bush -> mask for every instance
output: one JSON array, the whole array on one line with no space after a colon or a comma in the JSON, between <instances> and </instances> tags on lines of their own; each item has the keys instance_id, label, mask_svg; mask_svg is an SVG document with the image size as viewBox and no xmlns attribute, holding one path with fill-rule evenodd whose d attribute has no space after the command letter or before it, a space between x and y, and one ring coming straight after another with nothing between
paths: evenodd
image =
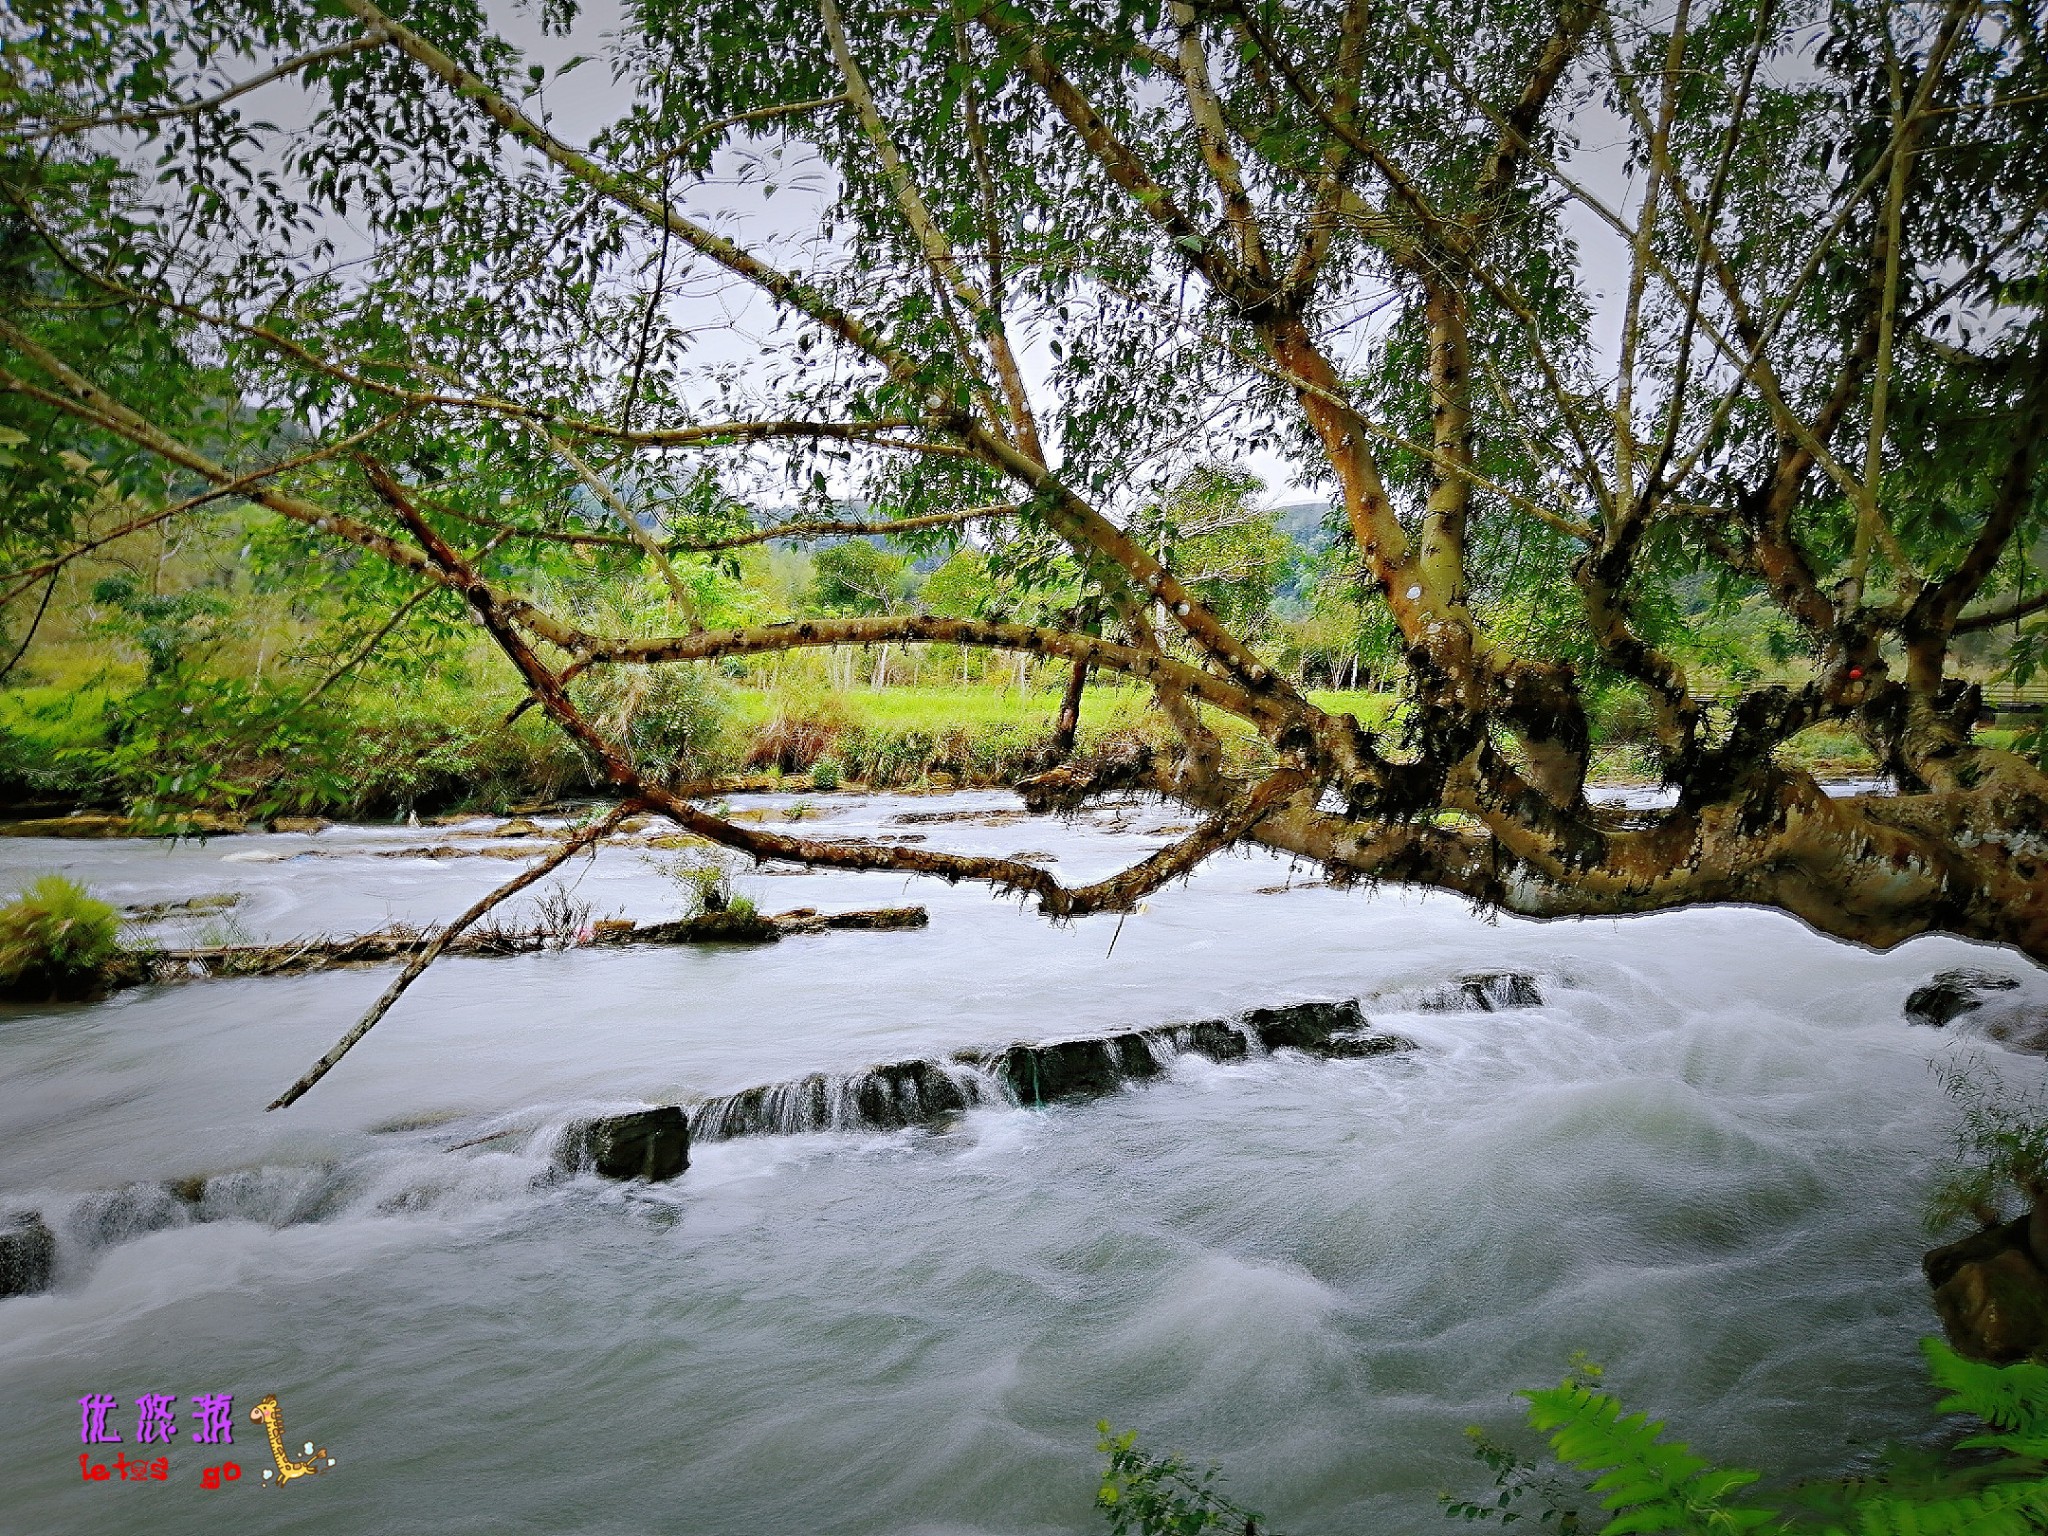
<instances>
[{"instance_id":1,"label":"bush","mask_svg":"<svg viewBox=\"0 0 2048 1536\"><path fill-rule=\"evenodd\" d=\"M82 887L54 873L27 885L14 903L0 910L0 991L24 998L73 998L89 996L104 984L106 967L120 954L116 909L91 897Z\"/></svg>"},{"instance_id":2,"label":"bush","mask_svg":"<svg viewBox=\"0 0 2048 1536\"><path fill-rule=\"evenodd\" d=\"M1220 1473L1214 1466L1198 1474L1179 1455L1154 1456L1137 1446L1135 1430L1117 1434L1106 1420L1098 1424L1098 1449L1108 1459L1095 1502L1115 1536L1200 1536L1208 1531L1259 1536L1263 1517L1232 1502L1217 1489Z\"/></svg>"},{"instance_id":3,"label":"bush","mask_svg":"<svg viewBox=\"0 0 2048 1536\"><path fill-rule=\"evenodd\" d=\"M822 757L812 764L810 776L812 787L820 791L835 791L842 783L842 771L836 759L829 757Z\"/></svg>"}]
</instances>

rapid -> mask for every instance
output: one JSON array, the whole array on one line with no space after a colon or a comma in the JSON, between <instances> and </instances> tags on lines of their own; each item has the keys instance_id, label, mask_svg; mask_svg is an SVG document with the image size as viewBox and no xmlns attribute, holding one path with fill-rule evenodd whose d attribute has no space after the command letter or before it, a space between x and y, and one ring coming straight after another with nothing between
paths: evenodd
<instances>
[{"instance_id":1,"label":"rapid","mask_svg":"<svg viewBox=\"0 0 2048 1536\"><path fill-rule=\"evenodd\" d=\"M1530 1451L1513 1391L1557 1380L1576 1350L1605 1364L1607 1385L1713 1457L1787 1480L1849 1469L1937 1424L1916 1340L1936 1326L1918 1269L1926 1191L1954 1118L1929 1065L1980 1047L1903 1020L1903 998L1938 969L1967 964L2014 974L2029 1005L2048 1001L2048 977L2012 956L1935 938L1877 955L1819 937L1783 915L1735 908L1541 925L1398 887L1334 890L1273 855L1225 855L1134 913L1058 925L980 888L896 876L753 871L736 882L765 912L924 903L928 928L796 936L770 946L594 948L438 963L330 1076L289 1111L263 1110L389 983L392 968L145 987L90 1006L0 1009L0 1210L38 1209L59 1243L52 1291L0 1301L0 1531L212 1533L227 1519L258 1532L1050 1533L1096 1530L1097 1420L1226 1469L1229 1493L1293 1535L1441 1531L1437 1494L1490 1488L1460 1431L1473 1422ZM675 1182L618 1184L563 1169L555 1148L577 1118L956 1051L1162 1027L1310 999L1347 1000L1416 1049L1359 1060L1173 1057L1160 1074L1090 1102L1033 1107L990 1096L937 1127L706 1139ZM519 866L489 857L424 857L448 829L345 827L191 842L0 840L0 889L54 869L127 907L236 892L234 908L154 931L270 940L448 919ZM1164 844L1170 808L1131 802L1068 821L1016 816L1009 794L814 796L811 834L919 836L931 846L1049 858L1068 879L1097 877ZM613 847L562 872L595 916L668 917L682 905L661 853ZM78 1456L136 1455L134 1399L180 1397L168 1482L87 1482ZM289 1442L317 1441L337 1462L329 1474L266 1489L270 1454L246 1410L277 1393ZM1443 1006L1465 975L1526 974L1541 1003L1483 1011ZM188 1399L234 1393L233 1447L190 1444ZM111 1393L123 1445L81 1446L79 1398ZM231 1458L244 1476L206 1490L199 1470ZM2007 1076L2038 1081L2039 1062L1996 1053ZM781 814L789 794L735 802Z\"/></svg>"}]
</instances>

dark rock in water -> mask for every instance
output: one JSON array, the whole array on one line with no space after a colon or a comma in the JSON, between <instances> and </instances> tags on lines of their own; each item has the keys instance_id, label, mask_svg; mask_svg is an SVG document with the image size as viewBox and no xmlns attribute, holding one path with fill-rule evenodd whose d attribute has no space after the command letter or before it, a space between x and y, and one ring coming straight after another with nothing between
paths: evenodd
<instances>
[{"instance_id":1,"label":"dark rock in water","mask_svg":"<svg viewBox=\"0 0 2048 1536\"><path fill-rule=\"evenodd\" d=\"M574 1128L568 1139L569 1159L574 1166L592 1168L601 1175L613 1179L645 1178L658 1181L672 1178L683 1172L689 1165L690 1125L685 1111L677 1106L666 1106L599 1119Z\"/></svg>"},{"instance_id":2,"label":"dark rock in water","mask_svg":"<svg viewBox=\"0 0 2048 1536\"><path fill-rule=\"evenodd\" d=\"M1236 1022L1212 1021L1084 1039L1011 1045L990 1051L963 1051L948 1059L898 1062L838 1076L815 1074L793 1081L753 1088L699 1105L691 1117L691 1136L702 1142L756 1134L794 1134L833 1130L885 1130L936 1124L976 1104L998 1102L1028 1107L1100 1097L1163 1071L1162 1060L1178 1052L1196 1053L1224 1063L1250 1056L1254 1040L1267 1049L1288 1048L1330 1058L1362 1058L1413 1048L1412 1041L1370 1031L1356 1001L1308 1003L1254 1011Z\"/></svg>"},{"instance_id":3,"label":"dark rock in water","mask_svg":"<svg viewBox=\"0 0 2048 1536\"><path fill-rule=\"evenodd\" d=\"M1116 1090L1126 1079L1153 1075L1158 1069L1144 1036L1134 1032L1101 1040L1080 1040L1038 1045L1014 1045L991 1056L964 1056L1005 1083L1019 1104L1032 1105L1102 1096Z\"/></svg>"},{"instance_id":4,"label":"dark rock in water","mask_svg":"<svg viewBox=\"0 0 2048 1536\"><path fill-rule=\"evenodd\" d=\"M2011 1247L1991 1257L1962 1265L1947 1282L1935 1290L1934 1303L1950 1342L1963 1355L1998 1365L2022 1359L2048 1348L2048 1279L2025 1251Z\"/></svg>"},{"instance_id":5,"label":"dark rock in water","mask_svg":"<svg viewBox=\"0 0 2048 1536\"><path fill-rule=\"evenodd\" d=\"M2019 984L2015 978L1968 969L1957 969L1936 974L1931 983L1914 991L1905 1002L1905 1015L1910 1022L1941 1028L1963 1014L1980 1008L1987 992L2014 990Z\"/></svg>"},{"instance_id":6,"label":"dark rock in water","mask_svg":"<svg viewBox=\"0 0 2048 1536\"><path fill-rule=\"evenodd\" d=\"M1969 1358L2000 1364L2048 1351L2048 1280L2029 1238L2036 1216L2030 1215L1982 1231L1925 1253L1922 1268L1934 1290L1933 1302L1952 1347Z\"/></svg>"},{"instance_id":7,"label":"dark rock in water","mask_svg":"<svg viewBox=\"0 0 2048 1536\"><path fill-rule=\"evenodd\" d=\"M883 1129L893 1129L933 1122L968 1108L968 1099L960 1085L934 1062L920 1060L877 1067L849 1079L846 1085L849 1111L859 1125Z\"/></svg>"},{"instance_id":8,"label":"dark rock in water","mask_svg":"<svg viewBox=\"0 0 2048 1536\"><path fill-rule=\"evenodd\" d=\"M164 1188L173 1197L188 1205L197 1205L204 1200L207 1181L205 1176L189 1176L182 1178L166 1181Z\"/></svg>"},{"instance_id":9,"label":"dark rock in water","mask_svg":"<svg viewBox=\"0 0 2048 1536\"><path fill-rule=\"evenodd\" d=\"M1198 1054L1219 1062L1243 1059L1250 1054L1250 1043L1246 1032L1227 1021L1210 1020L1177 1027L1169 1032L1169 1038L1177 1049Z\"/></svg>"},{"instance_id":10,"label":"dark rock in water","mask_svg":"<svg viewBox=\"0 0 2048 1536\"><path fill-rule=\"evenodd\" d=\"M1339 1059L1362 1059L1417 1049L1415 1042L1404 1037L1387 1033L1369 1033L1367 1034L1335 1037L1317 1053Z\"/></svg>"},{"instance_id":11,"label":"dark rock in water","mask_svg":"<svg viewBox=\"0 0 2048 1536\"><path fill-rule=\"evenodd\" d=\"M17 1212L0 1221L0 1297L39 1293L48 1290L55 1256L55 1237L37 1212Z\"/></svg>"},{"instance_id":12,"label":"dark rock in water","mask_svg":"<svg viewBox=\"0 0 2048 1536\"><path fill-rule=\"evenodd\" d=\"M1985 1228L1956 1241L1927 1251L1923 1256L1922 1269L1930 1285L1939 1290L1966 1264L1982 1261L2011 1248L2028 1249L2029 1217L2022 1217L2013 1221Z\"/></svg>"},{"instance_id":13,"label":"dark rock in water","mask_svg":"<svg viewBox=\"0 0 2048 1536\"><path fill-rule=\"evenodd\" d=\"M1971 1033L1996 1042L2016 1052L2048 1056L2048 1008L2033 1006L2002 1011L1996 1016L1972 1021L1968 1027Z\"/></svg>"},{"instance_id":14,"label":"dark rock in water","mask_svg":"<svg viewBox=\"0 0 2048 1536\"><path fill-rule=\"evenodd\" d=\"M793 1082L750 1089L701 1105L693 1117L692 1130L698 1140L720 1140L750 1134L796 1134L834 1130L889 1130L938 1122L967 1108L974 1100L969 1090L941 1063L925 1059L878 1066L837 1078L815 1073Z\"/></svg>"},{"instance_id":15,"label":"dark rock in water","mask_svg":"<svg viewBox=\"0 0 2048 1536\"><path fill-rule=\"evenodd\" d=\"M1355 1000L1336 1002L1309 1002L1277 1008L1250 1010L1242 1019L1268 1050L1294 1049L1315 1054L1328 1054L1334 1037L1360 1034L1367 1028L1367 1021Z\"/></svg>"},{"instance_id":16,"label":"dark rock in water","mask_svg":"<svg viewBox=\"0 0 2048 1536\"><path fill-rule=\"evenodd\" d=\"M1415 1005L1417 1012L1492 1012L1506 1009L1543 1006L1544 1000L1533 977L1522 973L1472 973L1424 995Z\"/></svg>"}]
</instances>

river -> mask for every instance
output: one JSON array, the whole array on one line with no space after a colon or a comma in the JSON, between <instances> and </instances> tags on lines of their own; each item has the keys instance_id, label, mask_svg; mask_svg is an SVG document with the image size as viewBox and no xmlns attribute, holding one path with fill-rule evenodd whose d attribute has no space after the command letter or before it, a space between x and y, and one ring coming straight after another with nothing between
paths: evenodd
<instances>
[{"instance_id":1,"label":"river","mask_svg":"<svg viewBox=\"0 0 2048 1536\"><path fill-rule=\"evenodd\" d=\"M1952 1115L1928 1066L1968 1043L1903 1021L1904 996L1939 968L1975 964L2021 977L2024 1001L2048 1001L2048 977L2010 956L1939 938L1875 955L1816 936L1784 915L1725 908L1622 921L1496 921L1447 896L1325 888L1273 856L1223 856L1134 915L1057 926L980 888L880 875L754 873L738 883L765 911L925 903L928 929L796 936L772 947L586 949L438 964L335 1072L290 1111L263 1110L387 985L390 969L141 988L95 1006L0 1010L0 1179L7 1209L38 1208L59 1237L54 1290L0 1302L0 1530L27 1532L340 1532L1037 1533L1093 1530L1097 1419L1226 1468L1231 1493L1294 1535L1442 1531L1436 1493L1490 1486L1459 1432L1471 1422L1516 1439L1516 1388L1553 1382L1579 1349L1605 1364L1607 1384L1712 1455L1785 1479L1846 1468L1935 1424L1916 1340L1934 1327L1918 1267L1924 1194ZM1418 1049L1362 1061L1180 1059L1151 1081L1080 1105L977 1107L939 1130L753 1137L700 1145L675 1183L619 1185L555 1168L559 1129L579 1116L954 1050L1216 1018L1261 1005L1345 997ZM167 843L0 840L0 889L56 868L124 906L240 892L213 929L270 939L450 917L517 865L404 854L446 831L382 827ZM819 836L881 831L973 851L1048 855L1073 880L1101 874L1163 843L1164 807L1115 806L1079 820L900 821L1014 808L990 794L815 797ZM594 914L673 915L679 892L649 852L610 848L569 875ZM135 1398L178 1397L167 1482L89 1482L77 1459L139 1455ZM316 1440L337 1465L279 1489L250 1406L275 1392L290 1444ZM1530 974L1542 1005L1482 1013L1425 1006L1468 972ZM191 1444L191 1397L234 1394L233 1447ZM80 1446L80 1397L108 1393L122 1445ZM208 1490L201 1470L232 1459L243 1479ZM196 1208L161 1185L204 1177Z\"/></svg>"}]
</instances>

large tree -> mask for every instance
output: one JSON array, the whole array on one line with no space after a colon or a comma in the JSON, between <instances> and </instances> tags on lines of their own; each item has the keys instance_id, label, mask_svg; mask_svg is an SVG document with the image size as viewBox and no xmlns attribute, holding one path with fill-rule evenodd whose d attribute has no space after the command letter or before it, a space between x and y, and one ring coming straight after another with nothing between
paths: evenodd
<instances>
[{"instance_id":1,"label":"large tree","mask_svg":"<svg viewBox=\"0 0 2048 1536\"><path fill-rule=\"evenodd\" d=\"M2048 780L2024 759L1973 742L1978 690L1951 671L1956 639L2048 608L2025 556L2042 539L2048 400L2048 40L2040 7L1998 0L910 0L632 0L602 59L549 73L498 34L569 29L566 0L495 19L470 0L208 0L203 4L17 0L4 22L0 375L21 497L62 448L195 517L229 494L469 602L534 696L628 797L753 856L987 880L1063 915L1126 907L1216 850L1246 840L1322 863L1334 877L1419 882L1537 917L1759 902L1867 944L1940 929L2048 955ZM579 676L803 647L938 643L1032 653L1142 680L1174 726L1176 752L1061 768L1036 789L1053 804L1137 784L1198 809L1198 830L1117 877L1074 889L1029 863L786 836L724 820L642 773L577 707ZM1408 673L1401 727L1383 735L1308 703L1132 531L1191 466L1274 455L1340 504L1360 580L1400 632ZM893 613L708 631L690 596L701 553L759 537L858 532L857 502L900 531L975 527L1019 569L1079 568L1090 594L1068 626ZM1800 675L1711 700L1686 673L1680 592L1779 605L1805 640ZM1586 693L1639 690L1673 805L1623 814L1588 800ZM671 587L670 633L594 633L574 598L590 550L647 560ZM1897 790L1831 798L1779 750L1815 725L1860 733ZM42 488L7 546L23 603L79 538L65 499ZM723 489L781 478L788 522L736 527ZM1224 750L1217 715L1248 721L1264 755Z\"/></svg>"}]
</instances>

